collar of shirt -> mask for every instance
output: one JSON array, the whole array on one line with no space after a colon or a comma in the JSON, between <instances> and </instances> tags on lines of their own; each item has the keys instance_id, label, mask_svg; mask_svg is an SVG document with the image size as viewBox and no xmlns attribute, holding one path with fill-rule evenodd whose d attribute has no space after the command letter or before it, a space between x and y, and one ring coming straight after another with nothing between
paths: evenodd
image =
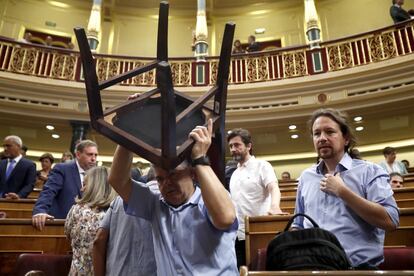
<instances>
[{"instance_id":1,"label":"collar of shirt","mask_svg":"<svg viewBox=\"0 0 414 276\"><path fill-rule=\"evenodd\" d=\"M188 201L181 205L177 207L174 207L168 204L164 199L162 195L160 195L160 200L172 210L174 211L178 211L178 212L190 205L198 205L199 202L201 197L201 190L196 186L195 185L195 190L194 192Z\"/></svg>"},{"instance_id":2,"label":"collar of shirt","mask_svg":"<svg viewBox=\"0 0 414 276\"><path fill-rule=\"evenodd\" d=\"M342 172L346 170L348 170L352 168L352 159L349 155L349 154L345 152L342 158L338 164L335 169L335 172ZM324 165L324 161L322 159L318 164L316 170L317 173L319 174L323 174Z\"/></svg>"},{"instance_id":3,"label":"collar of shirt","mask_svg":"<svg viewBox=\"0 0 414 276\"><path fill-rule=\"evenodd\" d=\"M255 160L255 156L251 155L249 159L241 165L240 164L239 162L237 165L238 169L240 167L247 167L250 162L251 164L252 160Z\"/></svg>"},{"instance_id":4,"label":"collar of shirt","mask_svg":"<svg viewBox=\"0 0 414 276\"><path fill-rule=\"evenodd\" d=\"M15 160L15 165L17 165L17 164L23 157L24 156L20 155L18 156L13 159L9 159L8 162L9 164L11 160Z\"/></svg>"},{"instance_id":5,"label":"collar of shirt","mask_svg":"<svg viewBox=\"0 0 414 276\"><path fill-rule=\"evenodd\" d=\"M78 162L78 160L75 160L75 162L77 166L79 172L79 176L81 181L81 187L83 187L83 183L86 171L82 168Z\"/></svg>"},{"instance_id":6,"label":"collar of shirt","mask_svg":"<svg viewBox=\"0 0 414 276\"><path fill-rule=\"evenodd\" d=\"M79 173L80 174L84 174L85 172L85 171L80 165L77 159L76 162L75 160Z\"/></svg>"},{"instance_id":7,"label":"collar of shirt","mask_svg":"<svg viewBox=\"0 0 414 276\"><path fill-rule=\"evenodd\" d=\"M394 6L398 7L396 8L401 8L401 6L397 4L394 4Z\"/></svg>"}]
</instances>

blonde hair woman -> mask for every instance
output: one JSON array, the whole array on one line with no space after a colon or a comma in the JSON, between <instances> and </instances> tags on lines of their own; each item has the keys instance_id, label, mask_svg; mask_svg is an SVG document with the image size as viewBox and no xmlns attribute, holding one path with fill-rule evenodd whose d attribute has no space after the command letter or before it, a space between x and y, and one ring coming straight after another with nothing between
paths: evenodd
<instances>
[{"instance_id":1,"label":"blonde hair woman","mask_svg":"<svg viewBox=\"0 0 414 276\"><path fill-rule=\"evenodd\" d=\"M93 275L92 252L94 239L100 223L107 209L112 201L117 195L115 191L108 183L108 169L105 167L95 167L88 170L84 179L83 196L76 199L76 204L72 206L67 216L65 224L65 234L71 242L73 254L69 275Z\"/></svg>"}]
</instances>

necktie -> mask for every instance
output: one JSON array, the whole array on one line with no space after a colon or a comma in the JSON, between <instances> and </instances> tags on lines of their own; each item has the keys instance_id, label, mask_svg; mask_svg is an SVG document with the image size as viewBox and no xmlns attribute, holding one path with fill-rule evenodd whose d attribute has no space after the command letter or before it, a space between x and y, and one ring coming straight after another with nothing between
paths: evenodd
<instances>
[{"instance_id":1,"label":"necktie","mask_svg":"<svg viewBox=\"0 0 414 276\"><path fill-rule=\"evenodd\" d=\"M15 166L15 162L17 162L13 159L9 161L9 165L6 171L6 181L7 181Z\"/></svg>"}]
</instances>

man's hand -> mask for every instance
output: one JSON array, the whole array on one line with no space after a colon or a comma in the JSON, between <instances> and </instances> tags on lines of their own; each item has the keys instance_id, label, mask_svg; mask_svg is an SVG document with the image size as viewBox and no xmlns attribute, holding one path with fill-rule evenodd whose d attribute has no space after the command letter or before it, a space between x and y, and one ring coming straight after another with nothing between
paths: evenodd
<instances>
[{"instance_id":1,"label":"man's hand","mask_svg":"<svg viewBox=\"0 0 414 276\"><path fill-rule=\"evenodd\" d=\"M189 135L193 140L194 138L195 143L192 149L192 153L191 156L193 160L206 155L211 143L212 132L213 126L212 119L209 119L208 122L207 128L203 126L198 126L194 129L193 129Z\"/></svg>"},{"instance_id":2,"label":"man's hand","mask_svg":"<svg viewBox=\"0 0 414 276\"><path fill-rule=\"evenodd\" d=\"M7 199L19 199L20 197L15 193L8 193L3 196Z\"/></svg>"},{"instance_id":3,"label":"man's hand","mask_svg":"<svg viewBox=\"0 0 414 276\"><path fill-rule=\"evenodd\" d=\"M140 93L134 93L136 94L129 95L127 99L128 100L132 100L137 98L142 94Z\"/></svg>"},{"instance_id":4,"label":"man's hand","mask_svg":"<svg viewBox=\"0 0 414 276\"><path fill-rule=\"evenodd\" d=\"M271 206L269 210L268 211L268 215L288 215L291 213L285 212L284 212L278 207L277 206L273 207Z\"/></svg>"},{"instance_id":5,"label":"man's hand","mask_svg":"<svg viewBox=\"0 0 414 276\"><path fill-rule=\"evenodd\" d=\"M45 213L41 213L34 215L32 218L32 223L33 227L40 231L41 231L44 229L46 220L53 220L54 218L54 217Z\"/></svg>"},{"instance_id":6,"label":"man's hand","mask_svg":"<svg viewBox=\"0 0 414 276\"><path fill-rule=\"evenodd\" d=\"M340 194L347 188L345 184L340 176L339 172L337 175L327 174L325 175L320 182L320 189L324 192L332 194L340 198Z\"/></svg>"}]
</instances>

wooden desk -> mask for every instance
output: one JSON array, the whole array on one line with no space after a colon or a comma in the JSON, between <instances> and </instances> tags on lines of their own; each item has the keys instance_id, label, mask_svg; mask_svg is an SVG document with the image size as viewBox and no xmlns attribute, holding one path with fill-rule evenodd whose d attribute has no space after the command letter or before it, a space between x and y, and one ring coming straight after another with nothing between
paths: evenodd
<instances>
[{"instance_id":1,"label":"wooden desk","mask_svg":"<svg viewBox=\"0 0 414 276\"><path fill-rule=\"evenodd\" d=\"M397 200L406 199L414 199L414 188L410 187L402 187L404 188L393 189L394 194L394 198Z\"/></svg>"},{"instance_id":2,"label":"wooden desk","mask_svg":"<svg viewBox=\"0 0 414 276\"><path fill-rule=\"evenodd\" d=\"M295 187L291 187L287 188L283 187L282 189L282 187L280 188L281 196L285 197L286 196L295 196L296 198L297 188Z\"/></svg>"},{"instance_id":3,"label":"wooden desk","mask_svg":"<svg viewBox=\"0 0 414 276\"><path fill-rule=\"evenodd\" d=\"M18 255L25 253L39 253L68 254L71 250L70 242L64 234L64 220L47 221L45 229L41 232L34 229L31 224L31 219L0 219L0 275L6 274L12 272Z\"/></svg>"},{"instance_id":4,"label":"wooden desk","mask_svg":"<svg viewBox=\"0 0 414 276\"><path fill-rule=\"evenodd\" d=\"M64 226L65 220L58 219L51 221L47 221L44 231L39 231L35 229L32 225L31 219L5 219L0 219L0 235L14 235L12 234L19 235L64 235ZM1 243L0 248L1 250Z\"/></svg>"},{"instance_id":5,"label":"wooden desk","mask_svg":"<svg viewBox=\"0 0 414 276\"><path fill-rule=\"evenodd\" d=\"M414 207L414 199L398 199L400 200L396 200L397 206L400 208L409 208Z\"/></svg>"},{"instance_id":6,"label":"wooden desk","mask_svg":"<svg viewBox=\"0 0 414 276\"><path fill-rule=\"evenodd\" d=\"M284 207L295 207L296 198L296 194L295 196L282 196L281 199L280 206L283 210Z\"/></svg>"},{"instance_id":7,"label":"wooden desk","mask_svg":"<svg viewBox=\"0 0 414 276\"><path fill-rule=\"evenodd\" d=\"M1 200L0 198L0 210L4 208L9 208L28 209L33 209L35 202L36 204L36 199L19 199L15 200L7 199L2 198Z\"/></svg>"},{"instance_id":8,"label":"wooden desk","mask_svg":"<svg viewBox=\"0 0 414 276\"><path fill-rule=\"evenodd\" d=\"M410 207L412 208L401 208L399 209L400 213L400 226L414 226L414 207Z\"/></svg>"},{"instance_id":9,"label":"wooden desk","mask_svg":"<svg viewBox=\"0 0 414 276\"><path fill-rule=\"evenodd\" d=\"M27 198L32 199L36 199L38 198L40 193L43 190L39 188L34 188L32 192L29 194Z\"/></svg>"},{"instance_id":10,"label":"wooden desk","mask_svg":"<svg viewBox=\"0 0 414 276\"><path fill-rule=\"evenodd\" d=\"M356 271L357 270L339 271L249 271L247 266L242 266L240 270L240 276L296 276L329 275L336 275L341 276L345 275L364 276L384 275L389 276L403 276L414 275L414 271L364 271L360 270Z\"/></svg>"},{"instance_id":11,"label":"wooden desk","mask_svg":"<svg viewBox=\"0 0 414 276\"><path fill-rule=\"evenodd\" d=\"M258 249L267 247L268 243L275 237L277 233L283 231L286 226L288 221L293 216L289 215L287 216L270 216L246 217L245 222L246 246L246 264L249 266L253 259L256 255ZM414 246L414 224L408 225L414 218L414 208L400 209L400 219L402 223L396 231L386 232L385 241L385 246Z\"/></svg>"},{"instance_id":12,"label":"wooden desk","mask_svg":"<svg viewBox=\"0 0 414 276\"><path fill-rule=\"evenodd\" d=\"M410 180L408 181L404 181L403 186L408 188L413 187L414 187L414 180Z\"/></svg>"},{"instance_id":13,"label":"wooden desk","mask_svg":"<svg viewBox=\"0 0 414 276\"><path fill-rule=\"evenodd\" d=\"M297 182L289 183L280 183L279 181L279 188L297 188L298 184Z\"/></svg>"},{"instance_id":14,"label":"wooden desk","mask_svg":"<svg viewBox=\"0 0 414 276\"><path fill-rule=\"evenodd\" d=\"M0 209L0 211L2 211L6 213L6 218L10 218L14 219L19 218L23 218L30 219L32 216L32 209L28 209L10 208L2 208L4 209Z\"/></svg>"}]
</instances>

